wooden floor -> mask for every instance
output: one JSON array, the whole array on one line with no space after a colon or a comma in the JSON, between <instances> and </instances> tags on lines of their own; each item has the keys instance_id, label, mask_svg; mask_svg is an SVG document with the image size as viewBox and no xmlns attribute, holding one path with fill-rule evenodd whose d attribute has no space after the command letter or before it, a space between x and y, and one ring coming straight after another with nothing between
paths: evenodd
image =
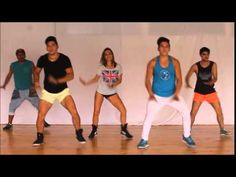
<instances>
[{"instance_id":1,"label":"wooden floor","mask_svg":"<svg viewBox=\"0 0 236 177\"><path fill-rule=\"evenodd\" d=\"M194 149L189 148L181 142L182 126L153 126L151 130L149 142L150 146L147 150L141 150L136 148L137 143L139 142L142 128L142 126L129 126L129 130L135 137L131 140L127 140L120 135L120 126L99 126L98 135L94 140L89 140L87 137L91 129L91 126L83 126L85 136L87 140L87 144L81 144L76 140L73 127L70 125L53 125L45 130L45 144L39 147L32 147L32 143L35 139L36 135L35 125L14 125L13 129L9 132L2 131L3 124L1 127L0 138L1 136L0 153L3 154L27 154L37 154L44 155L52 154L59 155L72 154L81 155L88 154L93 155L101 154L143 155L141 154L163 155L178 155L185 154L183 155L204 154L234 154L234 126L226 126L226 128L232 132L232 135L228 137L220 137L218 126L214 125L195 126L192 131L192 135L198 146Z\"/></svg>"}]
</instances>

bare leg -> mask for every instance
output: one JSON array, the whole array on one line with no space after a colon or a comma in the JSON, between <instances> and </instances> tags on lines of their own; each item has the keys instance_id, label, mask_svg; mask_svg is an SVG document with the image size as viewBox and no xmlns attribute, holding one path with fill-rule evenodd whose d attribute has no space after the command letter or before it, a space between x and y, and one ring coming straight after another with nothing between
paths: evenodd
<instances>
[{"instance_id":1,"label":"bare leg","mask_svg":"<svg viewBox=\"0 0 236 177\"><path fill-rule=\"evenodd\" d=\"M101 108L101 106L103 102L104 98L103 97L100 93L96 92L95 94L94 101L94 105L93 120L93 125L94 125L98 126L99 116Z\"/></svg>"},{"instance_id":2,"label":"bare leg","mask_svg":"<svg viewBox=\"0 0 236 177\"><path fill-rule=\"evenodd\" d=\"M45 118L47 113L52 106L52 104L46 101L42 100L40 100L39 104L39 108L37 122L36 124L37 128L37 132L39 133L43 133L44 127Z\"/></svg>"},{"instance_id":3,"label":"bare leg","mask_svg":"<svg viewBox=\"0 0 236 177\"><path fill-rule=\"evenodd\" d=\"M14 116L15 115L9 115L8 122L10 124L12 124Z\"/></svg>"},{"instance_id":4,"label":"bare leg","mask_svg":"<svg viewBox=\"0 0 236 177\"><path fill-rule=\"evenodd\" d=\"M65 98L61 103L64 107L68 110L72 117L72 121L74 126L76 130L80 129L81 125L80 124L80 117L77 111L77 109L74 101L71 95L70 95L66 97Z\"/></svg>"},{"instance_id":5,"label":"bare leg","mask_svg":"<svg viewBox=\"0 0 236 177\"><path fill-rule=\"evenodd\" d=\"M191 114L190 112L191 116L191 130L194 123L196 115L202 103L203 102L199 102L193 101L192 104Z\"/></svg>"},{"instance_id":6,"label":"bare leg","mask_svg":"<svg viewBox=\"0 0 236 177\"><path fill-rule=\"evenodd\" d=\"M108 99L111 104L116 108L118 109L120 113L121 129L121 134L126 136L127 138L131 138L134 136L130 134L127 129L128 124L126 122L126 114L127 112L125 107L123 103L118 94L116 94L114 95L109 97Z\"/></svg>"},{"instance_id":7,"label":"bare leg","mask_svg":"<svg viewBox=\"0 0 236 177\"><path fill-rule=\"evenodd\" d=\"M214 109L217 115L217 121L219 125L219 126L222 130L224 127L224 119L222 110L220 102L216 102L214 103L210 103Z\"/></svg>"},{"instance_id":8,"label":"bare leg","mask_svg":"<svg viewBox=\"0 0 236 177\"><path fill-rule=\"evenodd\" d=\"M125 125L126 123L126 114L127 112L125 107L123 103L118 94L116 94L114 95L109 97L108 99L111 104L116 108L119 110L120 114L120 120L122 125Z\"/></svg>"},{"instance_id":9,"label":"bare leg","mask_svg":"<svg viewBox=\"0 0 236 177\"><path fill-rule=\"evenodd\" d=\"M60 103L68 110L72 117L72 121L75 129L76 131L76 137L80 143L85 143L86 141L83 136L82 134L83 130L84 129L81 129L80 117L77 111L77 109L74 101L71 95L68 95L68 96L64 98L64 100Z\"/></svg>"}]
</instances>

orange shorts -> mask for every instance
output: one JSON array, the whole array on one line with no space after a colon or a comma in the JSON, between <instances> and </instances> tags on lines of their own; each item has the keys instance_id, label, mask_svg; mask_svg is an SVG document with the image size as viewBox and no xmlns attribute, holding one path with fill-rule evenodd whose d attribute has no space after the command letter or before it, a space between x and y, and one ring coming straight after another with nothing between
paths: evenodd
<instances>
[{"instance_id":1,"label":"orange shorts","mask_svg":"<svg viewBox=\"0 0 236 177\"><path fill-rule=\"evenodd\" d=\"M195 92L194 95L193 101L200 102L206 101L210 103L220 102L219 101L219 99L217 95L217 92L209 93L211 94L207 94L203 95L205 94L200 94Z\"/></svg>"}]
</instances>

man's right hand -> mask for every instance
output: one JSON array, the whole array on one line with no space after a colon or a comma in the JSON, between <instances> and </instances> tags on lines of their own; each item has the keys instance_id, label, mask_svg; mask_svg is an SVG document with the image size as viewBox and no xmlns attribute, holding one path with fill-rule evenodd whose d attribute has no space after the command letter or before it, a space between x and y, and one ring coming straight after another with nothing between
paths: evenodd
<instances>
[{"instance_id":1,"label":"man's right hand","mask_svg":"<svg viewBox=\"0 0 236 177\"><path fill-rule=\"evenodd\" d=\"M155 94L150 94L149 96L149 100L152 101L157 101L154 95Z\"/></svg>"}]
</instances>

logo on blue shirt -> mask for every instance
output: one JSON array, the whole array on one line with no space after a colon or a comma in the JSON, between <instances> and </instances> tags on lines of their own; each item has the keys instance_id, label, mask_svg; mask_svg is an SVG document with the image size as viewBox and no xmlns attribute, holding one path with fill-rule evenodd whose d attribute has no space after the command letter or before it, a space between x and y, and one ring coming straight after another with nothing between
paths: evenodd
<instances>
[{"instance_id":1,"label":"logo on blue shirt","mask_svg":"<svg viewBox=\"0 0 236 177\"><path fill-rule=\"evenodd\" d=\"M160 78L163 80L169 80L170 78L170 74L168 70L161 70L160 73Z\"/></svg>"}]
</instances>

